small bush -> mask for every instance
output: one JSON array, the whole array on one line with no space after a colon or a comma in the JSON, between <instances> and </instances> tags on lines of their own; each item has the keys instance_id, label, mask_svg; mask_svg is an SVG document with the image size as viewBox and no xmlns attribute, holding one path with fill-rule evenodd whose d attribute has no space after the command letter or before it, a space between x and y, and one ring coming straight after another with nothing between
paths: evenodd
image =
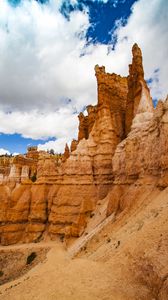
<instances>
[{"instance_id":1,"label":"small bush","mask_svg":"<svg viewBox=\"0 0 168 300\"><path fill-rule=\"evenodd\" d=\"M27 258L27 264L31 264L37 256L38 255L34 252L32 252Z\"/></svg>"},{"instance_id":2,"label":"small bush","mask_svg":"<svg viewBox=\"0 0 168 300\"><path fill-rule=\"evenodd\" d=\"M65 235L64 234L60 234L60 241L63 242L64 242Z\"/></svg>"},{"instance_id":3,"label":"small bush","mask_svg":"<svg viewBox=\"0 0 168 300\"><path fill-rule=\"evenodd\" d=\"M31 181L34 182L37 180L36 175L35 173L31 178Z\"/></svg>"},{"instance_id":4,"label":"small bush","mask_svg":"<svg viewBox=\"0 0 168 300\"><path fill-rule=\"evenodd\" d=\"M0 271L0 276L1 278L4 274L4 273L1 269Z\"/></svg>"}]
</instances>

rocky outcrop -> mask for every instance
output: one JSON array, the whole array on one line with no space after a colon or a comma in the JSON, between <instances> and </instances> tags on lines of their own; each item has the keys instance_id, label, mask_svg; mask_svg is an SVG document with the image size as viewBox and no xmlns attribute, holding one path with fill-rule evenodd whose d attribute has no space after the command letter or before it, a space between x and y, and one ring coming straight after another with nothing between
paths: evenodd
<instances>
[{"instance_id":1,"label":"rocky outcrop","mask_svg":"<svg viewBox=\"0 0 168 300\"><path fill-rule=\"evenodd\" d=\"M49 216L49 231L52 236L56 234L64 234L68 236L79 236L83 231L92 210L94 210L96 204L99 199L103 199L109 191L113 179L112 166L112 157L118 143L122 140L124 132L124 121L127 92L127 79L113 74L106 74L104 68L95 67L96 75L98 86L98 103L97 107L88 107L88 119L81 114L80 118L84 121L80 121L79 131L80 141L76 150L72 152L70 156L58 170L58 181L55 182L59 186L55 194L51 208L51 212ZM82 131L84 133L90 120L92 129L88 136L86 135L82 137ZM85 121L85 126L82 127ZM95 111L96 113L94 118Z\"/></svg>"},{"instance_id":2,"label":"rocky outcrop","mask_svg":"<svg viewBox=\"0 0 168 300\"><path fill-rule=\"evenodd\" d=\"M138 179L144 183L145 178L149 180L149 178L157 178L157 184L163 186L167 186L167 160L166 155L167 149L168 125L167 127L168 117L168 99L164 102L159 102L153 115L150 114L140 113L134 118L131 131L127 138L118 145L115 154L113 158L113 168L115 176L115 181L118 183L131 183Z\"/></svg>"},{"instance_id":3,"label":"rocky outcrop","mask_svg":"<svg viewBox=\"0 0 168 300\"><path fill-rule=\"evenodd\" d=\"M70 151L73 152L75 150L76 150L78 143L78 141L74 139L73 139L71 143Z\"/></svg>"},{"instance_id":4,"label":"rocky outcrop","mask_svg":"<svg viewBox=\"0 0 168 300\"><path fill-rule=\"evenodd\" d=\"M18 155L13 157L11 156L4 156L0 157L0 175L1 183L6 183L10 182L17 183L23 182L26 180L32 179L32 177L36 175L37 171L37 164L39 157L39 152L37 151L37 147L28 147L28 152L24 155Z\"/></svg>"},{"instance_id":5,"label":"rocky outcrop","mask_svg":"<svg viewBox=\"0 0 168 300\"><path fill-rule=\"evenodd\" d=\"M1 156L0 159L0 182L3 182L4 178L7 178L5 177L9 176L11 164L11 158L6 156Z\"/></svg>"},{"instance_id":6,"label":"rocky outcrop","mask_svg":"<svg viewBox=\"0 0 168 300\"><path fill-rule=\"evenodd\" d=\"M96 117L97 110L97 106L94 106L90 105L86 107L86 108L88 115L86 116L81 112L78 117L79 119L79 127L78 138L78 142L83 139L83 138L88 139L90 133L93 127Z\"/></svg>"},{"instance_id":7,"label":"rocky outcrop","mask_svg":"<svg viewBox=\"0 0 168 300\"><path fill-rule=\"evenodd\" d=\"M144 190L150 193L153 187L161 189L168 185L167 162L167 115L168 99L165 103L159 102L155 112L148 87L144 79L141 50L135 43L133 47L133 58L128 77L122 77L118 75L106 73L104 67L95 66L95 72L97 81L98 99L97 106L87 106L87 117L82 112L79 116L79 129L78 140L73 140L70 149L67 144L63 156L40 152L31 147L25 156L18 156L11 161L5 161L1 163L1 168L3 177L0 196L1 205L0 210L0 222L1 244L7 244L30 241L38 241L44 233L54 239L57 235L78 237L82 234L91 215L97 204L104 199L108 202L106 215L108 216L112 213L118 214L134 202L138 194ZM139 189L134 187L138 185Z\"/></svg>"},{"instance_id":8,"label":"rocky outcrop","mask_svg":"<svg viewBox=\"0 0 168 300\"><path fill-rule=\"evenodd\" d=\"M65 148L62 160L63 160L64 163L69 157L70 155L70 152L68 144L67 145L66 143Z\"/></svg>"},{"instance_id":9,"label":"rocky outcrop","mask_svg":"<svg viewBox=\"0 0 168 300\"><path fill-rule=\"evenodd\" d=\"M133 58L132 59L132 64L129 65L129 75L127 79L128 81L128 91L126 109L125 129L126 137L129 132L130 132L133 118L139 113L144 111L153 112L153 108L152 99L150 96L150 92L148 87L144 79L144 74L141 49L139 48L137 44L134 44L132 51Z\"/></svg>"}]
</instances>

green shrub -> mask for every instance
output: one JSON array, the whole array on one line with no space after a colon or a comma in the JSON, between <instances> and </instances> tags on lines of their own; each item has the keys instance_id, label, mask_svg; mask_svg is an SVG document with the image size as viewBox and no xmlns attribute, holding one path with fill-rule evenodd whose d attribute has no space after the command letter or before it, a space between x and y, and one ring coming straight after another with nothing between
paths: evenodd
<instances>
[{"instance_id":1,"label":"green shrub","mask_svg":"<svg viewBox=\"0 0 168 300\"><path fill-rule=\"evenodd\" d=\"M36 252L32 252L27 258L27 264L31 264L37 256Z\"/></svg>"},{"instance_id":2,"label":"green shrub","mask_svg":"<svg viewBox=\"0 0 168 300\"><path fill-rule=\"evenodd\" d=\"M65 235L64 234L60 234L60 241L63 242L64 242Z\"/></svg>"},{"instance_id":3,"label":"green shrub","mask_svg":"<svg viewBox=\"0 0 168 300\"><path fill-rule=\"evenodd\" d=\"M31 178L31 181L34 182L37 180L36 175L35 173Z\"/></svg>"},{"instance_id":4,"label":"green shrub","mask_svg":"<svg viewBox=\"0 0 168 300\"><path fill-rule=\"evenodd\" d=\"M1 269L0 271L0 276L1 278L4 274L4 273Z\"/></svg>"}]
</instances>

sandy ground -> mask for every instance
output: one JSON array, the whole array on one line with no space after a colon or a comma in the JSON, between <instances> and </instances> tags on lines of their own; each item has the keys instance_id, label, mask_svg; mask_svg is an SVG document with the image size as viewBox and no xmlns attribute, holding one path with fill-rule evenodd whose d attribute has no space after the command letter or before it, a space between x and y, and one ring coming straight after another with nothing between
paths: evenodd
<instances>
[{"instance_id":1,"label":"sandy ground","mask_svg":"<svg viewBox=\"0 0 168 300\"><path fill-rule=\"evenodd\" d=\"M59 243L54 242L50 244L51 250L48 252L46 261L39 264L32 269L26 274L22 276L18 279L11 282L7 283L0 287L0 299L4 300L80 300L135 300L142 299L146 300L155 299L150 297L146 298L147 291L145 287L141 287L141 299L135 291L137 287L135 285L129 277L125 278L126 270L124 270L124 262L122 262L120 256L115 258L115 263L110 261L106 263L89 260L88 258L78 258L72 259L69 253L65 250L63 245ZM145 296L143 298L143 288ZM23 249L24 245L21 246Z\"/></svg>"},{"instance_id":2,"label":"sandy ground","mask_svg":"<svg viewBox=\"0 0 168 300\"><path fill-rule=\"evenodd\" d=\"M111 269L101 263L94 262L84 259L71 259L61 244L55 243L53 241L52 247L47 256L47 262L40 264L34 268L25 275L11 283L4 284L0 289L0 299L7 300L29 300L33 299L46 300L81 300L92 300L100 299L104 300L111 299L118 299L115 294L109 296L110 291L107 293L109 289L111 281Z\"/></svg>"},{"instance_id":3,"label":"sandy ground","mask_svg":"<svg viewBox=\"0 0 168 300\"><path fill-rule=\"evenodd\" d=\"M31 269L35 267L37 265L45 260L47 252L50 250L50 247L46 248L43 244L41 246L39 243L38 247L32 244L31 245L27 245L20 247L0 247L0 285L1 285L14 280L25 274Z\"/></svg>"},{"instance_id":4,"label":"sandy ground","mask_svg":"<svg viewBox=\"0 0 168 300\"><path fill-rule=\"evenodd\" d=\"M65 245L59 242L45 242L43 247L50 247L46 260L40 263L23 276L14 281L7 283L0 287L0 300L168 300L168 294L167 286L168 280L168 238L167 234L168 224L168 188L161 192L154 189L151 194L148 189L142 193L138 193L137 204L135 208L131 209L117 221L114 222L113 217L109 221L99 232L92 228L87 235L91 238L89 242L84 234L83 238L86 244L81 239L76 244L76 250L73 244L69 249L69 251L65 250ZM77 257L72 258L72 254L78 252L79 244L86 247ZM28 247L33 247L31 245L9 246L13 249ZM42 247L42 243L38 244L33 244L34 247ZM93 229L95 233L95 237L91 232Z\"/></svg>"}]
</instances>

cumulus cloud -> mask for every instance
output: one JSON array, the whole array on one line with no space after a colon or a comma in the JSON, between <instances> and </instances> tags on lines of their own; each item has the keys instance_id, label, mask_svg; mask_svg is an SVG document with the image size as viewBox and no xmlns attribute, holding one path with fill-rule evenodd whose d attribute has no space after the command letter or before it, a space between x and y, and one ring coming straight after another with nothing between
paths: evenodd
<instances>
[{"instance_id":1,"label":"cumulus cloud","mask_svg":"<svg viewBox=\"0 0 168 300\"><path fill-rule=\"evenodd\" d=\"M77 135L78 119L76 114L69 108L61 108L55 112L41 113L35 110L30 113L26 112L19 112L19 111L7 113L0 111L0 132L7 134L13 134L17 133L21 134L24 138L41 139L46 139L49 137L58 137L56 138L67 137L72 138Z\"/></svg>"},{"instance_id":2,"label":"cumulus cloud","mask_svg":"<svg viewBox=\"0 0 168 300\"><path fill-rule=\"evenodd\" d=\"M0 54L0 108L8 110L31 110L32 108L48 110L59 108L67 98L72 97L75 104L80 92L80 88L84 89L86 86L86 74L83 79L79 76L80 68L79 64L80 60L80 54L85 44L84 36L89 25L87 13L77 11L70 13L70 19L68 20L60 13L57 1L51 1L50 4L42 6L35 1L22 1L20 5L16 7L11 7L7 0L0 2L0 37L1 41ZM84 104L84 95L82 101Z\"/></svg>"},{"instance_id":3,"label":"cumulus cloud","mask_svg":"<svg viewBox=\"0 0 168 300\"><path fill-rule=\"evenodd\" d=\"M165 98L167 91L168 64L167 57L167 47L168 33L167 29L168 11L168 0L139 0L133 5L132 12L125 27L120 19L116 24L116 31L111 35L117 37L117 43L114 50L109 51L110 45L87 43L86 34L90 25L88 12L88 7L83 11L76 10L71 12L68 19L60 13L60 8L63 1L50 0L49 4L41 5L35 1L24 0L18 7L11 7L7 0L0 1L0 38L1 42L0 53L0 132L7 133L20 133L23 137L38 138L56 137L55 148L52 141L51 148L58 149L58 153L64 142L76 136L77 124L77 113L86 105L96 103L96 83L94 75L94 64L105 65L108 72L114 72L124 75L128 74L128 64L131 60L131 46L136 41L142 49L143 53L146 79L151 79L152 97L157 98ZM71 0L72 4L76 4L77 0ZM51 144L46 144L47 150ZM117 5L118 0L113 3ZM107 0L98 0L103 2Z\"/></svg>"},{"instance_id":4,"label":"cumulus cloud","mask_svg":"<svg viewBox=\"0 0 168 300\"><path fill-rule=\"evenodd\" d=\"M54 141L51 141L47 142L44 144L43 145L41 144L38 145L38 149L41 150L48 150L52 149L57 153L63 153L65 148L66 142L70 147L71 141L71 139L67 140L67 138L60 138Z\"/></svg>"},{"instance_id":5,"label":"cumulus cloud","mask_svg":"<svg viewBox=\"0 0 168 300\"><path fill-rule=\"evenodd\" d=\"M8 150L1 148L0 149L0 155L6 155L4 154L10 155L10 152Z\"/></svg>"},{"instance_id":6,"label":"cumulus cloud","mask_svg":"<svg viewBox=\"0 0 168 300\"><path fill-rule=\"evenodd\" d=\"M156 69L157 71L157 84L151 84L152 97L157 98L165 98L168 91L167 77L168 75L168 62L166 54L168 51L168 45L166 41L168 40L168 32L167 28L168 24L168 1L164 0L154 0L150 1L140 0L134 4L132 9L132 13L128 21L126 26L119 26L116 31L117 39L117 44L115 52L118 53L122 51L127 53L131 45L136 41L142 49L144 62L145 74L146 78L152 78L156 79ZM156 80L152 81L156 83Z\"/></svg>"}]
</instances>

